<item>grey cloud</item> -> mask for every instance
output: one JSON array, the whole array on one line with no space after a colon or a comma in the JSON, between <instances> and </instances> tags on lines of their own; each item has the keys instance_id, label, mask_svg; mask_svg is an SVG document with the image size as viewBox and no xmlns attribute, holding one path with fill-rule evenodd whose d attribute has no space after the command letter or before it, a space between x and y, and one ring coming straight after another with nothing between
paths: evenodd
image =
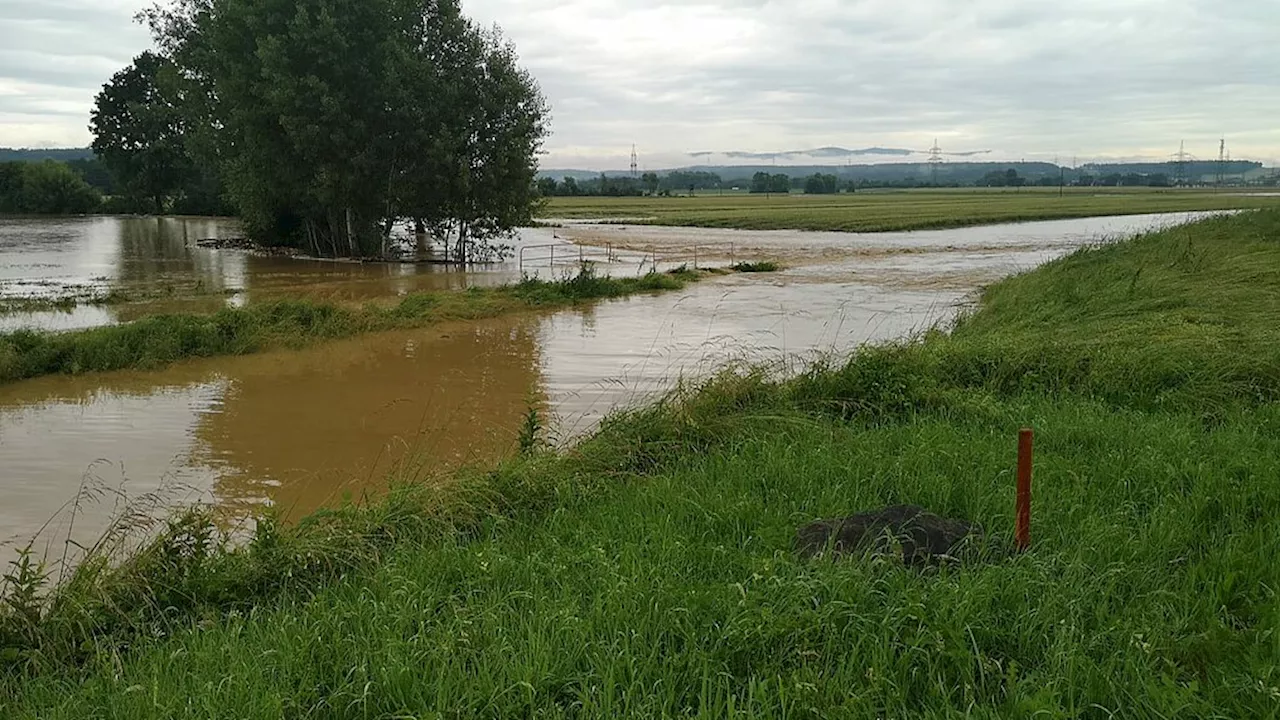
<instances>
[{"instance_id":1,"label":"grey cloud","mask_svg":"<svg viewBox=\"0 0 1280 720\"><path fill-rule=\"evenodd\" d=\"M652 155L674 156L692 150L767 152L828 146L926 147L936 135L946 150L960 152L990 148L1013 156L1065 152L1093 155L1148 155L1174 151L1180 138L1206 145L1223 132L1267 158L1280 155L1280 131L1271 119L1280 115L1280 46L1271 37L1280 22L1280 6L1271 0L1072 0L855 0L563 0L552 4L517 0L467 0L465 9L483 23L497 22L514 44L553 104L553 135L548 159L626 154L634 141ZM8 112L35 112L42 98L64 111L73 91L87 110L98 84L147 45L145 33L129 19L143 3L66 0L39 3L0 1L0 99L7 83L23 85L27 99ZM82 137L86 118L68 120L68 136ZM8 141L0 121L0 146Z\"/></svg>"}]
</instances>

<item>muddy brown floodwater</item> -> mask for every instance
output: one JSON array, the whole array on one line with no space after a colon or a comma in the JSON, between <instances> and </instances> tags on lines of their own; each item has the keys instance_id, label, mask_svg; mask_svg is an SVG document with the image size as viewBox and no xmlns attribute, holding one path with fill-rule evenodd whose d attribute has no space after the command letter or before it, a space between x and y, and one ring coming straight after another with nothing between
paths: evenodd
<instances>
[{"instance_id":1,"label":"muddy brown floodwater","mask_svg":"<svg viewBox=\"0 0 1280 720\"><path fill-rule=\"evenodd\" d=\"M414 477L430 483L461 464L491 464L513 450L525 411L532 403L550 412L553 432L563 442L590 430L606 412L670 388L679 377L698 378L731 362L771 363L784 372L820 354L842 354L863 343L897 337L950 319L981 284L1036 265L1084 243L1193 217L1180 215L1079 220L921 233L858 235L794 233L704 233L700 230L579 225L528 233L522 242L531 247L553 234L630 247L636 258L663 244L668 259L699 243L705 260L713 243L731 242L738 257L787 253L792 266L782 273L726 276L702 281L679 292L627 298L554 313L524 315L355 338L306 350L184 362L164 371L44 378L0 387L0 542L23 543L54 518L40 537L57 551L63 538L92 541L119 510L119 497L142 498L157 492L162 506L204 500L238 512L272 504L291 518L383 486L389 470L412 464ZM277 288L367 296L400 293L399 288L504 281L513 277L509 266L496 272L438 273L373 266L315 264L198 252L185 246L164 272L193 273L252 292ZM88 243L67 258L30 255L32 271L15 281L32 283L36 267L53 268L57 283L85 282L144 260L121 261L120 249L95 254ZM98 492L73 513L66 506L88 486ZM203 235L223 225L182 230Z\"/></svg>"}]
</instances>

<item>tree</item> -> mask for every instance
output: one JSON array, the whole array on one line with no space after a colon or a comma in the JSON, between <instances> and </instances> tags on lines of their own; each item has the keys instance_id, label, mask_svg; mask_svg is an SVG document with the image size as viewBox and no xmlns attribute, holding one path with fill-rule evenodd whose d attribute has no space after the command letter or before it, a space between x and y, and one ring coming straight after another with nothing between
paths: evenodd
<instances>
[{"instance_id":1,"label":"tree","mask_svg":"<svg viewBox=\"0 0 1280 720\"><path fill-rule=\"evenodd\" d=\"M90 129L94 136L92 148L103 161L118 183L132 195L150 199L157 214L164 213L166 198L176 193L192 173L192 164L185 147L185 126L177 90L176 69L172 62L153 52L145 52L137 57L130 66L115 74L97 96L91 116Z\"/></svg>"},{"instance_id":2,"label":"tree","mask_svg":"<svg viewBox=\"0 0 1280 720\"><path fill-rule=\"evenodd\" d=\"M41 162L25 162L0 164L0 213L67 215L89 213L98 209L102 197L65 163L49 160Z\"/></svg>"},{"instance_id":3,"label":"tree","mask_svg":"<svg viewBox=\"0 0 1280 720\"><path fill-rule=\"evenodd\" d=\"M24 162L2 162L0 166L0 214L16 214L20 212L23 181L23 172Z\"/></svg>"},{"instance_id":4,"label":"tree","mask_svg":"<svg viewBox=\"0 0 1280 720\"><path fill-rule=\"evenodd\" d=\"M194 154L218 168L251 236L265 243L302 246L320 255L368 255L384 250L393 224L406 218L420 222L464 259L528 220L537 201L536 156L547 133L547 106L534 80L518 64L514 48L495 31L482 31L461 13L458 0L179 0L172 6L148 14L158 45L180 70L192 95L187 116L201 149Z\"/></svg>"},{"instance_id":5,"label":"tree","mask_svg":"<svg viewBox=\"0 0 1280 720\"><path fill-rule=\"evenodd\" d=\"M789 193L791 189L791 178L785 174L771 174L763 172L757 172L752 177L750 193Z\"/></svg>"},{"instance_id":6,"label":"tree","mask_svg":"<svg viewBox=\"0 0 1280 720\"><path fill-rule=\"evenodd\" d=\"M659 177L656 173L650 172L645 172L641 178L641 182L645 187L647 191L650 195L656 195L658 191L660 183Z\"/></svg>"},{"instance_id":7,"label":"tree","mask_svg":"<svg viewBox=\"0 0 1280 720\"><path fill-rule=\"evenodd\" d=\"M537 184L540 195L544 197L551 197L558 194L558 184L555 178L545 177L539 179Z\"/></svg>"},{"instance_id":8,"label":"tree","mask_svg":"<svg viewBox=\"0 0 1280 720\"><path fill-rule=\"evenodd\" d=\"M806 194L834 194L838 192L839 188L839 181L836 175L817 173L806 178L804 185L804 190Z\"/></svg>"},{"instance_id":9,"label":"tree","mask_svg":"<svg viewBox=\"0 0 1280 720\"><path fill-rule=\"evenodd\" d=\"M686 190L691 188L700 190L709 189L716 189L721 187L722 181L718 174L704 171L685 171L678 170L670 172L661 179L659 188L673 191Z\"/></svg>"}]
</instances>

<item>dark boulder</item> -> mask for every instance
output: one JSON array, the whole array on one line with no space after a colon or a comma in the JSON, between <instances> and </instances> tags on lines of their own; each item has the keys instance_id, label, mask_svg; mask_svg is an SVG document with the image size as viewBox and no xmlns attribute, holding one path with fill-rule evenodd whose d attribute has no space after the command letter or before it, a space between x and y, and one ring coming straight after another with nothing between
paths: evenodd
<instances>
[{"instance_id":1,"label":"dark boulder","mask_svg":"<svg viewBox=\"0 0 1280 720\"><path fill-rule=\"evenodd\" d=\"M911 566L935 564L945 559L957 559L984 536L981 528L963 521L941 517L914 505L900 505L837 519L816 521L799 529L796 540L796 550L802 557L811 557L828 552L836 556L867 553L900 554L904 564Z\"/></svg>"}]
</instances>

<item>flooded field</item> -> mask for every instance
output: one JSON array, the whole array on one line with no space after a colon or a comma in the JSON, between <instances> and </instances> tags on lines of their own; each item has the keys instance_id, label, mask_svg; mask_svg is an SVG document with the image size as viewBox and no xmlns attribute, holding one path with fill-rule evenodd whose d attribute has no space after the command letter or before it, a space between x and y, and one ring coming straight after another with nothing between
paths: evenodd
<instances>
[{"instance_id":1,"label":"flooded field","mask_svg":"<svg viewBox=\"0 0 1280 720\"><path fill-rule=\"evenodd\" d=\"M141 300L111 305L79 304L72 308L0 313L0 331L26 327L61 331L128 321L159 312L210 312L221 306L284 297L303 297L347 303L426 290L455 290L477 285L494 285L514 281L521 275L520 250L527 247L537 251L527 254L533 269L546 265L547 245L562 245L561 264L572 259L578 251L551 229L525 229L507 261L466 271L456 266L440 264L357 263L298 259L200 247L198 240L239 237L239 223L225 219L84 217L52 220L0 218L0 300L55 298L118 293Z\"/></svg>"},{"instance_id":2,"label":"flooded field","mask_svg":"<svg viewBox=\"0 0 1280 720\"><path fill-rule=\"evenodd\" d=\"M813 233L735 233L593 225L531 231L524 244L570 237L627 248L639 255L664 245L667 259L701 246L732 243L735 256L785 254L792 266L782 273L724 276L669 294L635 297L552 314L533 314L357 338L302 351L186 362L161 372L42 378L0 388L0 541L24 541L57 517L41 537L92 540L119 509L118 498L161 492L163 503L205 500L236 511L271 504L292 517L381 486L389 469L411 458L420 479L463 465L491 463L514 449L519 425L531 404L545 409L555 420L550 430L562 441L588 430L608 411L733 362L800 363L816 354L845 352L863 343L896 337L950 318L979 285L1045 261L1084 243L1189 217L1138 216L932 232L856 236ZM429 266L354 265L266 258L179 246L176 237L235 231L217 221L161 221L151 250L98 250L87 240L58 254L11 254L9 259L29 259L25 275L5 269L10 284L31 286L41 267L50 283L127 282L131 276L194 274L238 294L311 292L354 298L421 288L504 282L519 272L509 264L487 273L436 272ZM73 527L67 505L88 487L96 495L79 506Z\"/></svg>"}]
</instances>

